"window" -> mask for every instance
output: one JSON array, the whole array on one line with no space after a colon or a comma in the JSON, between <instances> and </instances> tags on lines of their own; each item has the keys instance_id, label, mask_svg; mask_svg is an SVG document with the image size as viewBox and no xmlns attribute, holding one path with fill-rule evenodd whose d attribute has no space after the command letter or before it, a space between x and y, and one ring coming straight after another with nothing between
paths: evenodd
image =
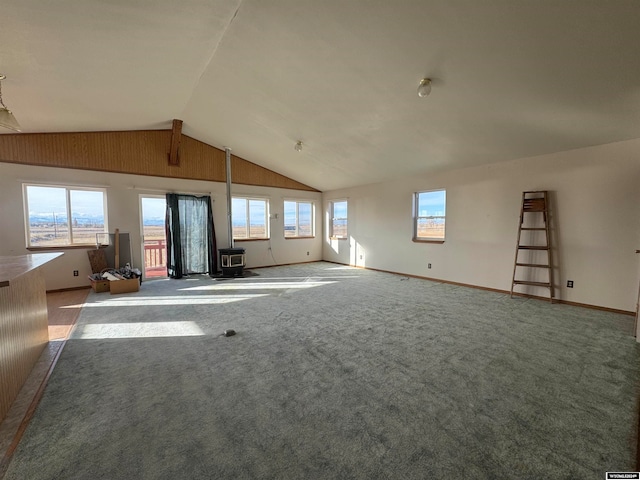
<instances>
[{"instance_id":1,"label":"window","mask_svg":"<svg viewBox=\"0 0 640 480\"><path fill-rule=\"evenodd\" d=\"M108 233L106 209L106 193L103 189L56 186L28 185L24 184L25 217L28 247L53 247L83 245L96 245L96 234Z\"/></svg>"},{"instance_id":2,"label":"window","mask_svg":"<svg viewBox=\"0 0 640 480\"><path fill-rule=\"evenodd\" d=\"M232 216L233 238L241 240L244 239L265 239L269 238L268 225L268 202L264 199L232 197Z\"/></svg>"},{"instance_id":3,"label":"window","mask_svg":"<svg viewBox=\"0 0 640 480\"><path fill-rule=\"evenodd\" d=\"M347 218L348 206L346 200L342 201L337 201L331 202L331 210L330 237L335 238L347 238L347 229L348 225Z\"/></svg>"},{"instance_id":4,"label":"window","mask_svg":"<svg viewBox=\"0 0 640 480\"><path fill-rule=\"evenodd\" d=\"M314 232L313 228L314 224L314 206L312 202L300 201L284 201L284 234L285 238L307 237L314 237Z\"/></svg>"},{"instance_id":5,"label":"window","mask_svg":"<svg viewBox=\"0 0 640 480\"><path fill-rule=\"evenodd\" d=\"M414 240L419 241L444 241L445 237L446 194L446 190L435 190L433 191L419 192L414 195Z\"/></svg>"}]
</instances>

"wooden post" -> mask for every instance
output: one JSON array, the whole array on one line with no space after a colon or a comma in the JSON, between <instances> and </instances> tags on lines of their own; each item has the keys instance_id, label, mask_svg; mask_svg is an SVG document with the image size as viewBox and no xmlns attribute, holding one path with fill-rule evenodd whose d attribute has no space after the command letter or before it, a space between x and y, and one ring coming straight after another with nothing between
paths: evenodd
<instances>
[{"instance_id":1,"label":"wooden post","mask_svg":"<svg viewBox=\"0 0 640 480\"><path fill-rule=\"evenodd\" d=\"M181 132L183 121L178 119L173 119L171 143L169 157L169 165L174 166L179 166L179 150L181 139Z\"/></svg>"},{"instance_id":2,"label":"wooden post","mask_svg":"<svg viewBox=\"0 0 640 480\"><path fill-rule=\"evenodd\" d=\"M114 239L115 249L115 263L114 267L115 269L119 269L120 252L119 251L119 229L115 229Z\"/></svg>"}]
</instances>

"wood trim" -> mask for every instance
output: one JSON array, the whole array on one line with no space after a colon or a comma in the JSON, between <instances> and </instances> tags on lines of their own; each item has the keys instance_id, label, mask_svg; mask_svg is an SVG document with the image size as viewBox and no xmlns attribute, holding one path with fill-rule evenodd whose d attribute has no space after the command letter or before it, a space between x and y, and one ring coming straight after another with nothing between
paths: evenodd
<instances>
[{"instance_id":1,"label":"wood trim","mask_svg":"<svg viewBox=\"0 0 640 480\"><path fill-rule=\"evenodd\" d=\"M77 169L182 179L226 182L224 151L184 135L180 135L179 156L179 165L169 165L167 160L172 144L173 130L141 130L133 131L54 133L0 134L0 162L39 166ZM232 155L233 183L317 192L318 190L236 156Z\"/></svg>"},{"instance_id":2,"label":"wood trim","mask_svg":"<svg viewBox=\"0 0 640 480\"><path fill-rule=\"evenodd\" d=\"M604 307L565 300L554 298L552 303L557 303L574 306L583 307L591 309L614 313L632 316L636 316L635 312L612 308L608 307ZM548 301L549 299L545 297L534 296L520 293L518 294L514 291L514 295L525 297L537 298Z\"/></svg>"},{"instance_id":3,"label":"wood trim","mask_svg":"<svg viewBox=\"0 0 640 480\"><path fill-rule=\"evenodd\" d=\"M178 119L173 119L172 130L170 150L169 157L169 165L175 166L179 166L179 150L181 139L183 121Z\"/></svg>"},{"instance_id":4,"label":"wood trim","mask_svg":"<svg viewBox=\"0 0 640 480\"><path fill-rule=\"evenodd\" d=\"M84 286L70 287L66 288L49 290L46 291L47 294L52 293L59 293L73 291L89 289L91 289L91 285L88 285Z\"/></svg>"},{"instance_id":5,"label":"wood trim","mask_svg":"<svg viewBox=\"0 0 640 480\"><path fill-rule=\"evenodd\" d=\"M284 237L285 240L294 240L309 239L313 239L316 237L314 236L297 236L293 237Z\"/></svg>"},{"instance_id":6,"label":"wood trim","mask_svg":"<svg viewBox=\"0 0 640 480\"><path fill-rule=\"evenodd\" d=\"M31 251L38 252L47 251L70 250L75 250L80 249L91 250L96 249L96 244L83 244L81 245L74 245L56 246L52 246L26 247L26 250ZM100 248L104 248L102 245Z\"/></svg>"},{"instance_id":7,"label":"wood trim","mask_svg":"<svg viewBox=\"0 0 640 480\"><path fill-rule=\"evenodd\" d=\"M415 243L423 243L440 244L444 244L445 242L445 240L434 240L422 239L414 237L412 240Z\"/></svg>"},{"instance_id":8,"label":"wood trim","mask_svg":"<svg viewBox=\"0 0 640 480\"><path fill-rule=\"evenodd\" d=\"M252 242L265 241L269 241L272 239L268 238L257 238L239 239L235 239L234 237L234 243L237 242Z\"/></svg>"}]
</instances>

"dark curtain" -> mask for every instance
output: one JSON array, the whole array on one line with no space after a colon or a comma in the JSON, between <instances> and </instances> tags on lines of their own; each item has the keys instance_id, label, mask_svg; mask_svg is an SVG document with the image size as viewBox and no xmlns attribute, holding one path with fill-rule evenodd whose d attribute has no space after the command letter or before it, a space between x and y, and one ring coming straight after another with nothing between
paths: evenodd
<instances>
[{"instance_id":1,"label":"dark curtain","mask_svg":"<svg viewBox=\"0 0 640 480\"><path fill-rule=\"evenodd\" d=\"M167 270L170 278L181 278L185 275L207 273L213 276L217 271L217 251L210 196L199 197L191 195L173 194L166 194L167 209L165 222L167 243Z\"/></svg>"}]
</instances>

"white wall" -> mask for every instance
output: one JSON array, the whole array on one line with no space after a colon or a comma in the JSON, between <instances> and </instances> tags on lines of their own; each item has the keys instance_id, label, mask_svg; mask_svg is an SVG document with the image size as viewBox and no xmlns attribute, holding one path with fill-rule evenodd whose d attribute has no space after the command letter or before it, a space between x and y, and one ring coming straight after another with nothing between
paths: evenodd
<instances>
[{"instance_id":1,"label":"white wall","mask_svg":"<svg viewBox=\"0 0 640 480\"><path fill-rule=\"evenodd\" d=\"M141 237L139 194L157 195L166 192L212 194L214 223L218 248L228 248L226 188L225 183L163 178L34 166L0 163L0 256L8 256L28 254L25 231L22 187L22 183L46 183L79 186L98 186L107 188L108 225L111 233L117 228L130 234L134 266L141 268ZM322 255L322 210L320 193L241 185L232 185L232 193L236 195L249 195L269 199L271 218L271 240L267 241L236 242L236 247L245 248L248 268L320 260ZM44 267L47 290L53 290L88 285L87 276L91 273L86 249L65 249L63 257ZM283 223L283 199L310 199L316 203L316 239L285 239ZM79 270L79 277L73 277L73 270Z\"/></svg>"},{"instance_id":2,"label":"white wall","mask_svg":"<svg viewBox=\"0 0 640 480\"><path fill-rule=\"evenodd\" d=\"M409 178L356 188L325 192L323 198L326 219L330 200L347 198L349 202L349 240L330 241L325 228L323 255L326 260L510 291L522 191L528 190L548 190L551 198L555 271L556 297L574 302L635 312L638 289L638 263L640 256L634 253L640 246L640 139L479 167ZM412 195L415 191L446 188L447 198L446 240L444 244L412 243ZM545 296L549 290L533 289L529 293ZM573 290L565 287L567 279L575 281Z\"/></svg>"},{"instance_id":3,"label":"white wall","mask_svg":"<svg viewBox=\"0 0 640 480\"><path fill-rule=\"evenodd\" d=\"M233 184L233 194L261 196L269 198L272 216L270 241L237 242L236 246L246 249L248 267L326 260L505 290L510 290L522 190L550 190L553 212L557 297L575 302L635 312L638 288L638 256L633 252L640 247L640 139L611 144L515 161L409 178L350 189L319 193ZM22 193L22 182L107 186L109 228L131 233L135 266L141 264L139 195L173 191L187 193L211 192L214 202L214 220L219 248L228 247L225 183L183 180L0 163L0 255L18 255L29 253L26 248ZM412 196L413 192L438 188L447 189L447 239L443 245L412 242ZM48 290L84 286L90 270L86 250L65 250L65 256L44 268ZM316 202L316 239L285 240L283 236L283 199L310 199ZM343 198L349 199L349 240L333 241L328 240L326 225L328 201ZM565 287L568 278L576 282L573 290ZM73 270L80 270L80 277L72 277ZM547 291L530 291L543 296Z\"/></svg>"}]
</instances>

